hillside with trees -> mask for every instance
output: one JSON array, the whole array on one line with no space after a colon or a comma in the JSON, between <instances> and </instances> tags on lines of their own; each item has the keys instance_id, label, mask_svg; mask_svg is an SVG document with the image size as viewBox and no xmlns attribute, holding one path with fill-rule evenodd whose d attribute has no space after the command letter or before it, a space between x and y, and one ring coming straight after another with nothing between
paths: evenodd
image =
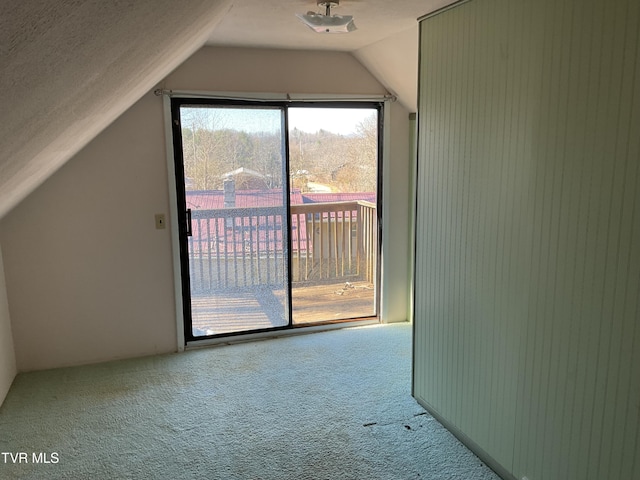
<instances>
[{"instance_id":1,"label":"hillside with trees","mask_svg":"<svg viewBox=\"0 0 640 480\"><path fill-rule=\"evenodd\" d=\"M185 177L189 190L222 190L224 174L242 167L259 172L265 176L268 188L282 188L282 147L279 133L241 131L224 127L224 122L197 114L191 116L188 127L183 125L182 132ZM376 190L377 178L377 122L374 114L360 123L352 135L340 135L322 130L315 133L309 133L294 128L289 133L290 168L292 188L298 188L303 192L309 191L309 182L329 186L333 192L372 192Z\"/></svg>"}]
</instances>

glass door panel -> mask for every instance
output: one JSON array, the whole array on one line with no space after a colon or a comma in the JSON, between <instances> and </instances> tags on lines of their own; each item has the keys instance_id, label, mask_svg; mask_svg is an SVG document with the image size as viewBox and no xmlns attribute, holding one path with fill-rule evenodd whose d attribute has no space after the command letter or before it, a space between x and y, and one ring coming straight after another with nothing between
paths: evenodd
<instances>
[{"instance_id":1,"label":"glass door panel","mask_svg":"<svg viewBox=\"0 0 640 480\"><path fill-rule=\"evenodd\" d=\"M187 251L183 253L183 262L188 262L188 284L191 322L186 331L187 340L216 335L275 328L289 325L288 286L288 218L284 121L284 110L279 107L238 106L183 104L179 109L181 132Z\"/></svg>"},{"instance_id":2,"label":"glass door panel","mask_svg":"<svg viewBox=\"0 0 640 480\"><path fill-rule=\"evenodd\" d=\"M349 320L376 316L377 269L378 249L377 197L379 145L379 110L375 108L331 108L290 107L288 110L291 200L292 319L294 324L302 324Z\"/></svg>"}]
</instances>

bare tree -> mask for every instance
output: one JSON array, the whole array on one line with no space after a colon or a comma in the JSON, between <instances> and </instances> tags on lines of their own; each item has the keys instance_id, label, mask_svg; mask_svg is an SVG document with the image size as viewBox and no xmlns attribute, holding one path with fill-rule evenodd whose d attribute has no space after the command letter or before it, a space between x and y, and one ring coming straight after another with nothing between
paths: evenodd
<instances>
[{"instance_id":1,"label":"bare tree","mask_svg":"<svg viewBox=\"0 0 640 480\"><path fill-rule=\"evenodd\" d=\"M341 191L352 192L376 192L377 178L378 136L378 129L377 114L373 113L357 125L355 137L349 137L343 163L334 180L339 187Z\"/></svg>"},{"instance_id":2,"label":"bare tree","mask_svg":"<svg viewBox=\"0 0 640 480\"><path fill-rule=\"evenodd\" d=\"M223 137L217 134L219 129L224 128L223 120L215 109L194 107L182 110L182 131L183 151L185 170L185 180L190 190L207 190L219 188L221 184L221 177L224 167L218 160L218 153L223 142Z\"/></svg>"}]
</instances>

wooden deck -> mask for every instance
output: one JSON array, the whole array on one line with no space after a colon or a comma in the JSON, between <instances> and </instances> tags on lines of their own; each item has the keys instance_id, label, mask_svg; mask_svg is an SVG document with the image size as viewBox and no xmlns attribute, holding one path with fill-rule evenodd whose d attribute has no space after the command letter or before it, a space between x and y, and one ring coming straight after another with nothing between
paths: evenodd
<instances>
[{"instance_id":1,"label":"wooden deck","mask_svg":"<svg viewBox=\"0 0 640 480\"><path fill-rule=\"evenodd\" d=\"M226 291L219 295L192 297L192 311L194 334L198 336L213 335L277 327L287 325L284 289L274 290L263 287L239 290L235 292ZM336 284L296 287L292 288L293 323L297 325L329 322L375 316L375 290L373 284L365 282L344 282Z\"/></svg>"}]
</instances>

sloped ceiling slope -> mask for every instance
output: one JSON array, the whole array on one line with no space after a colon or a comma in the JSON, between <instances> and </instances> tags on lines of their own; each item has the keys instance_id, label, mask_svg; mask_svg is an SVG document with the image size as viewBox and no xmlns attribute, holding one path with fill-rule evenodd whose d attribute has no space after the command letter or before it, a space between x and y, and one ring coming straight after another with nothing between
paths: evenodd
<instances>
[{"instance_id":1,"label":"sloped ceiling slope","mask_svg":"<svg viewBox=\"0 0 640 480\"><path fill-rule=\"evenodd\" d=\"M353 52L354 56L384 85L391 91L410 112L416 112L417 106L418 60L418 41L419 35L417 21L415 26L407 30L386 38L368 46L362 48Z\"/></svg>"},{"instance_id":2,"label":"sloped ceiling slope","mask_svg":"<svg viewBox=\"0 0 640 480\"><path fill-rule=\"evenodd\" d=\"M215 26L230 8L230 0L112 0L30 0L26 2L5 0L0 5L0 218L38 186L96 135L203 44Z\"/></svg>"}]
</instances>

